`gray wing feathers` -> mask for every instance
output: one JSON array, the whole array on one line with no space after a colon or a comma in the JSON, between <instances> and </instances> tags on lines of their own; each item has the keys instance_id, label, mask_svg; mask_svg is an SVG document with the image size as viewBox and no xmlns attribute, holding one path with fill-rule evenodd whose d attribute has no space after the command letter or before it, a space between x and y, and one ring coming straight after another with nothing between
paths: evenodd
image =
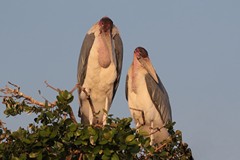
<instances>
[{"instance_id":1,"label":"gray wing feathers","mask_svg":"<svg viewBox=\"0 0 240 160\"><path fill-rule=\"evenodd\" d=\"M161 118L165 124L168 120L172 121L171 107L170 104L168 95L161 81L157 75L158 79L159 83L158 83L152 78L150 74L147 74L145 78L147 86L148 91L153 102L161 117Z\"/></svg>"},{"instance_id":2,"label":"gray wing feathers","mask_svg":"<svg viewBox=\"0 0 240 160\"><path fill-rule=\"evenodd\" d=\"M78 82L81 86L83 85L86 74L87 68L88 59L95 37L93 33L89 34L86 34L81 48L80 53L78 64L77 74ZM81 116L80 108L79 108L78 115L82 120L86 119L85 117ZM79 98L80 102L80 106L81 108L82 103L80 99L80 90L78 90Z\"/></svg>"},{"instance_id":3,"label":"gray wing feathers","mask_svg":"<svg viewBox=\"0 0 240 160\"><path fill-rule=\"evenodd\" d=\"M127 74L126 78L125 87L125 94L127 101L128 99L128 80L129 78Z\"/></svg>"},{"instance_id":4,"label":"gray wing feathers","mask_svg":"<svg viewBox=\"0 0 240 160\"><path fill-rule=\"evenodd\" d=\"M77 79L78 77L78 82L81 86L83 85L86 74L88 59L95 37L93 33L89 34L86 34L86 35L83 42L80 52L80 54L78 64L78 70L77 73L78 71Z\"/></svg>"},{"instance_id":5,"label":"gray wing feathers","mask_svg":"<svg viewBox=\"0 0 240 160\"><path fill-rule=\"evenodd\" d=\"M112 100L113 100L117 89L119 84L121 73L122 68L123 54L123 44L121 38L119 34L117 34L113 37L115 49L116 59L117 67L116 65L117 69L116 67L117 71L117 78L114 84L113 93L113 95Z\"/></svg>"}]
</instances>

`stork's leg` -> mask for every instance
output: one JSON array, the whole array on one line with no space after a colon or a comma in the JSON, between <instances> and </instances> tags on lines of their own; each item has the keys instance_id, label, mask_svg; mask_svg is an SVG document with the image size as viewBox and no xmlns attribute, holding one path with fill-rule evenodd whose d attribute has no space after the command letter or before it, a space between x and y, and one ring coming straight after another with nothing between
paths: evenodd
<instances>
[{"instance_id":1,"label":"stork's leg","mask_svg":"<svg viewBox=\"0 0 240 160\"><path fill-rule=\"evenodd\" d=\"M90 111L89 109L89 113L88 111L89 115L88 118L89 116L89 121L90 125L92 125L94 120L94 116L92 110Z\"/></svg>"},{"instance_id":2,"label":"stork's leg","mask_svg":"<svg viewBox=\"0 0 240 160\"><path fill-rule=\"evenodd\" d=\"M145 123L145 118L144 111L139 109L133 108L130 107L130 109L140 112L141 112L142 119L143 123L140 123L140 121L138 121L136 126L137 128L135 129L138 129L143 126L144 126L146 122Z\"/></svg>"},{"instance_id":3,"label":"stork's leg","mask_svg":"<svg viewBox=\"0 0 240 160\"><path fill-rule=\"evenodd\" d=\"M102 122L103 120L103 125L106 125L107 121L107 118L108 114L107 116L108 112L107 114L108 110L108 105L109 101L108 103L108 97L106 97L105 106L104 110L106 111L102 111L105 113L103 113L103 117Z\"/></svg>"},{"instance_id":4,"label":"stork's leg","mask_svg":"<svg viewBox=\"0 0 240 160\"><path fill-rule=\"evenodd\" d=\"M96 113L93 105L92 100L89 93L86 91L86 88L82 88L82 90L86 95L87 99L89 103L91 112L89 110L89 121L90 125L92 125L94 121L95 115ZM90 93L90 88L89 91Z\"/></svg>"},{"instance_id":5,"label":"stork's leg","mask_svg":"<svg viewBox=\"0 0 240 160\"><path fill-rule=\"evenodd\" d=\"M150 133L150 138L151 140L150 145L153 145L154 141L154 134L152 134L154 129L154 125L152 120L150 123L151 126L150 131L151 135Z\"/></svg>"}]
</instances>

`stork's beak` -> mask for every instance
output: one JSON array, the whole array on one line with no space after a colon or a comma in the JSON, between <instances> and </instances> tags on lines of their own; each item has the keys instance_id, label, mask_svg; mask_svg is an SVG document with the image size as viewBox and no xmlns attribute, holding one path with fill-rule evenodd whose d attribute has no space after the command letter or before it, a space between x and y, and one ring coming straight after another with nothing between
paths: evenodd
<instances>
[{"instance_id":1,"label":"stork's beak","mask_svg":"<svg viewBox=\"0 0 240 160\"><path fill-rule=\"evenodd\" d=\"M138 59L139 61L142 65L152 77L157 83L159 83L155 70L150 60L151 59L145 59L141 57L141 58Z\"/></svg>"}]
</instances>

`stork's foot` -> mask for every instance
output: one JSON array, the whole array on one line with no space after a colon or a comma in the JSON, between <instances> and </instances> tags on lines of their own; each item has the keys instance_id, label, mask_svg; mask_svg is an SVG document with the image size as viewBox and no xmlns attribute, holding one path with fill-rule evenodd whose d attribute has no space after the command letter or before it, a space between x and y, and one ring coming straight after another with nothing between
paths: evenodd
<instances>
[{"instance_id":1,"label":"stork's foot","mask_svg":"<svg viewBox=\"0 0 240 160\"><path fill-rule=\"evenodd\" d=\"M137 123L137 125L136 129L138 129L145 125L146 124L145 119L144 111L139 109L133 108L130 107L130 109L137 111L139 111L141 114L143 123ZM138 120L138 122L139 122L139 121Z\"/></svg>"},{"instance_id":2,"label":"stork's foot","mask_svg":"<svg viewBox=\"0 0 240 160\"><path fill-rule=\"evenodd\" d=\"M103 128L104 125L100 123L96 123L95 125L94 123L94 127L101 128Z\"/></svg>"},{"instance_id":3,"label":"stork's foot","mask_svg":"<svg viewBox=\"0 0 240 160\"><path fill-rule=\"evenodd\" d=\"M152 128L154 127L150 127L151 132L150 135L154 134L161 131L162 128L164 128L164 126L162 127L159 128L159 127Z\"/></svg>"},{"instance_id":4,"label":"stork's foot","mask_svg":"<svg viewBox=\"0 0 240 160\"><path fill-rule=\"evenodd\" d=\"M98 117L96 115L100 113L98 112L97 114L95 111L92 101L90 94L86 91L86 88L82 87L81 86L81 91L85 93L86 96L90 106L92 112L93 118L93 122L95 117L96 118ZM89 88L89 93L91 91Z\"/></svg>"}]
</instances>

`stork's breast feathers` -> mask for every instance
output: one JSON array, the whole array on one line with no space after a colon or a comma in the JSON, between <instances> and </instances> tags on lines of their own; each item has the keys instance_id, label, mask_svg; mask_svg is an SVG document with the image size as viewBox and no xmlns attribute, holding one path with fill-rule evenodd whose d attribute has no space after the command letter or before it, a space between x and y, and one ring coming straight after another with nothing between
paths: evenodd
<instances>
[{"instance_id":1,"label":"stork's breast feathers","mask_svg":"<svg viewBox=\"0 0 240 160\"><path fill-rule=\"evenodd\" d=\"M110 59L110 62L107 68L102 67L99 63L98 58L99 60L99 54L97 53L98 47L93 47L90 52L87 69L86 77L84 81L84 87L92 88L100 90L111 90L116 79L117 75L116 67L112 61ZM95 45L96 45L95 41L94 44Z\"/></svg>"}]
</instances>

